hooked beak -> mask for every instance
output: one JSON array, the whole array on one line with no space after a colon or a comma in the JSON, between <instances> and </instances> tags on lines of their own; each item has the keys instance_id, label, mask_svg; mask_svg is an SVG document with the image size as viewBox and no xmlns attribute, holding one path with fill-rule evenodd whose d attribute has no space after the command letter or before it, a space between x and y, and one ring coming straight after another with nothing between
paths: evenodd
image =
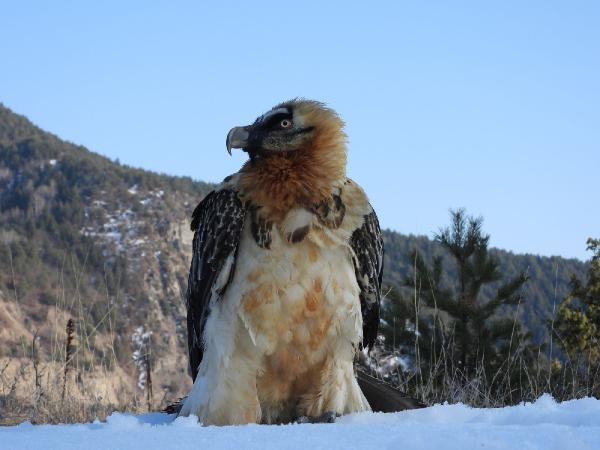
<instances>
[{"instance_id":1,"label":"hooked beak","mask_svg":"<svg viewBox=\"0 0 600 450\"><path fill-rule=\"evenodd\" d=\"M231 148L242 148L246 147L248 143L249 133L247 129L249 127L233 127L229 132L227 136L226 143L227 151L231 156Z\"/></svg>"}]
</instances>

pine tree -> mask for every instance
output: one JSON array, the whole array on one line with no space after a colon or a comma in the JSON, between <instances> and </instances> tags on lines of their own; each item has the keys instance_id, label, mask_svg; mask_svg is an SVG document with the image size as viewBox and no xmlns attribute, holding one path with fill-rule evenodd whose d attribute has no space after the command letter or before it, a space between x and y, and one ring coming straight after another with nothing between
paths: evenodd
<instances>
[{"instance_id":1,"label":"pine tree","mask_svg":"<svg viewBox=\"0 0 600 450\"><path fill-rule=\"evenodd\" d=\"M553 325L552 329L559 345L567 354L572 361L580 361L587 365L600 365L600 239L589 238L587 242L587 249L593 252L589 265L587 282L583 283L577 276L573 275L571 282L571 291L560 303L557 314L557 319Z\"/></svg>"},{"instance_id":2,"label":"pine tree","mask_svg":"<svg viewBox=\"0 0 600 450\"><path fill-rule=\"evenodd\" d=\"M522 300L521 290L527 279L526 272L504 282L499 268L499 262L488 250L490 236L482 231L483 218L469 217L463 209L450 212L451 224L435 235L435 239L449 254L456 267L457 276L450 280L442 256L438 254L429 265L418 252L414 251L411 256L413 272L404 282L411 296L392 295L388 298L384 310L384 335L389 346L392 332L396 340L410 338L414 346L413 356L421 372L433 373L430 366L443 364L445 373L457 371L463 379L467 380L475 376L475 372L483 370L490 381L500 372L505 376L512 376L510 365L511 358L517 352L523 352L528 345L529 334L523 332L513 314L501 316L498 311L503 307L513 307L512 311ZM482 291L486 287L495 289L491 300L484 302L480 299ZM409 320L412 325L407 329L403 324ZM405 348L411 348L410 343L403 341Z\"/></svg>"}]
</instances>

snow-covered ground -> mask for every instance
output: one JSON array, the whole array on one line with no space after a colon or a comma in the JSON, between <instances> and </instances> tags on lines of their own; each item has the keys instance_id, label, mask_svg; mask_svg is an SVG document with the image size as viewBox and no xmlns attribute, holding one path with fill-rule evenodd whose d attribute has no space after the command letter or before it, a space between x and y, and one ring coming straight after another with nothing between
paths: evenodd
<instances>
[{"instance_id":1,"label":"snow-covered ground","mask_svg":"<svg viewBox=\"0 0 600 450\"><path fill-rule=\"evenodd\" d=\"M600 400L586 399L557 403L550 396L544 396L534 403L499 409L475 409L460 405L438 405L424 409L393 414L363 413L340 418L335 424L297 424L278 426L254 425L227 427L201 427L193 417L173 420L173 416L158 413L139 415L113 414L105 422L71 425L33 425L26 423L17 426L0 428L0 449L85 449L214 449L301 449L305 450L362 448L367 449L484 449L600 449Z\"/></svg>"}]
</instances>

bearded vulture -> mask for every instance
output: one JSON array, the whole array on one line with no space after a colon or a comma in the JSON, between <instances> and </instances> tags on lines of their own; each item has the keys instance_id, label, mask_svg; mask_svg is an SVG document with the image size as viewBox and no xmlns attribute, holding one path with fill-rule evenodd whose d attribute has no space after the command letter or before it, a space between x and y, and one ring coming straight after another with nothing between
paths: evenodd
<instances>
[{"instance_id":1,"label":"bearded vulture","mask_svg":"<svg viewBox=\"0 0 600 450\"><path fill-rule=\"evenodd\" d=\"M227 149L240 148L250 156L239 172L228 177L195 208L191 227L194 232L193 253L186 296L189 356L194 383L190 393L182 402L179 415L196 415L204 425L331 421L338 415L371 410L370 406L357 381L355 362L360 349L372 346L378 331L383 261L383 241L377 217L361 187L346 177L346 138L342 121L337 113L320 102L296 99L277 105L250 125L231 129L226 140ZM388 401L396 392L386 391L373 379L365 388L382 396L375 401Z\"/></svg>"}]
</instances>

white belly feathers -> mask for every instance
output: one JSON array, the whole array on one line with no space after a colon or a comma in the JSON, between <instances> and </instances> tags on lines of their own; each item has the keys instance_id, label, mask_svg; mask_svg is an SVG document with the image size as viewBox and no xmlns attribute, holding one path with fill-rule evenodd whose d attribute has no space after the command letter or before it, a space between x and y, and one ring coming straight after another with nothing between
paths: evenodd
<instances>
[{"instance_id":1,"label":"white belly feathers","mask_svg":"<svg viewBox=\"0 0 600 450\"><path fill-rule=\"evenodd\" d=\"M244 229L238 256L235 275L223 300L224 304L233 302L253 344L263 356L260 366L258 383L259 397L269 401L284 401L301 394L305 387L297 379L318 376L320 366L331 356L352 362L353 353L362 337L362 320L358 287L348 246L342 244L330 230L324 230L314 223L312 214L304 210L293 210L279 228L274 226L270 248L264 249L257 246L248 229ZM292 244L284 238L292 231L311 223L311 230L301 242Z\"/></svg>"}]
</instances>

